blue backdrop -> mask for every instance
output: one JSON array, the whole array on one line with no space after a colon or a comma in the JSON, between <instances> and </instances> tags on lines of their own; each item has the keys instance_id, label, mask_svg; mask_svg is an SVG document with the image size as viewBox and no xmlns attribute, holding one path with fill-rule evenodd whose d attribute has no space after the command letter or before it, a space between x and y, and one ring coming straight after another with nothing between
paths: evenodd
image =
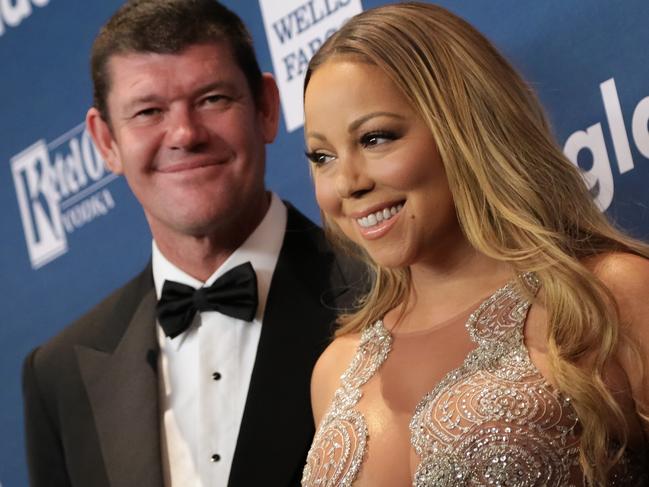
<instances>
[{"instance_id":1,"label":"blue backdrop","mask_svg":"<svg viewBox=\"0 0 649 487\"><path fill-rule=\"evenodd\" d=\"M91 43L100 26L122 2L118 0L0 0L0 217L5 234L0 241L2 278L0 292L5 318L0 328L0 487L26 486L20 383L21 361L29 350L61 329L140 270L150 256L150 236L142 213L122 178L112 178L95 152L82 123L91 100L88 58ZM437 2L469 20L497 44L537 90L551 117L557 138L567 155L583 169L586 181L600 207L628 231L647 240L649 236L649 125L649 64L647 60L649 4L646 0L544 0L492 0L488 2L448 0ZM269 0L229 1L223 2L239 13L252 30L262 68L288 84L283 88L284 116L277 141L269 149L267 180L270 187L314 218L318 218L303 152L302 133L288 98L299 98L299 79L293 79L321 37L360 7L359 0ZM362 0L365 10L387 2Z\"/></svg>"}]
</instances>

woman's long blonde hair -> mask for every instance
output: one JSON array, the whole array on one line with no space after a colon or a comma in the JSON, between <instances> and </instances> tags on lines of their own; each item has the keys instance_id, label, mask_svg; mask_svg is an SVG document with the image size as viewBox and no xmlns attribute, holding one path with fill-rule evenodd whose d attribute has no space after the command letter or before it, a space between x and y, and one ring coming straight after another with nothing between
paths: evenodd
<instances>
[{"instance_id":1,"label":"woman's long blonde hair","mask_svg":"<svg viewBox=\"0 0 649 487\"><path fill-rule=\"evenodd\" d=\"M649 257L649 246L621 233L607 221L594 204L578 169L566 159L557 145L535 94L485 37L466 22L441 7L415 2L374 8L352 18L320 48L310 62L305 81L305 89L313 72L333 57L347 57L378 66L389 76L429 127L435 139L444 165L461 227L470 244L485 255L510 264L519 273L534 271L541 282L548 319L549 356L555 381L561 391L571 397L581 425L581 463L588 480L594 484L605 484L609 470L624 450L611 451L612 443L626 444L628 427L621 409L601 377L605 366L613 357L619 342L619 319L614 299L606 287L582 264L583 258L611 251L623 251ZM340 334L358 331L407 300L410 283L409 269L387 269L376 266L361 249L343 236L341 231L325 219L325 227L334 241L365 259L374 272L371 288L356 312L340 317Z\"/></svg>"}]
</instances>

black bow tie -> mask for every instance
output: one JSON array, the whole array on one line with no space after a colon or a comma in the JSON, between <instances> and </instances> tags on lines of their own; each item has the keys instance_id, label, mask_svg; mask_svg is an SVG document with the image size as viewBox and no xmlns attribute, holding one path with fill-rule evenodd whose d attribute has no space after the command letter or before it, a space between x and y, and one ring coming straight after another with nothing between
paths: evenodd
<instances>
[{"instance_id":1,"label":"black bow tie","mask_svg":"<svg viewBox=\"0 0 649 487\"><path fill-rule=\"evenodd\" d=\"M258 303L256 275L249 261L230 270L217 279L211 286L197 289L174 281L165 281L162 290L161 297L156 306L156 312L158 320L166 335L173 338L185 331L190 325L196 312L207 311L217 311L223 314L247 321L253 321Z\"/></svg>"}]
</instances>

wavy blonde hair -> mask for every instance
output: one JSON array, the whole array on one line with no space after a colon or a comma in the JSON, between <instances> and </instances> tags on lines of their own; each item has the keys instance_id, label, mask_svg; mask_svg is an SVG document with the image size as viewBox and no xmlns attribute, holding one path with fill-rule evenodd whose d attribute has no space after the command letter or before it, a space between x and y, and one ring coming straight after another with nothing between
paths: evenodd
<instances>
[{"instance_id":1,"label":"wavy blonde hair","mask_svg":"<svg viewBox=\"0 0 649 487\"><path fill-rule=\"evenodd\" d=\"M470 244L487 256L510 264L519 273L534 271L541 282L548 319L549 356L554 378L560 390L571 397L581 425L580 461L590 484L605 484L610 468L621 458L629 428L619 405L604 383L603 370L613 357L621 338L617 308L611 292L581 263L584 258L611 251L624 251L649 257L649 246L618 231L596 207L577 168L565 158L554 139L540 103L528 85L484 36L463 20L439 6L414 2L376 8L362 13L351 19L321 47L311 60L306 74L305 89L313 72L333 57L347 57L378 66L396 85L432 131L443 162L461 227ZM338 335L359 331L396 306L406 302L411 284L409 269L384 269L373 263L361 248L350 242L334 224L323 217L330 238L366 261L373 270L372 287L355 312L341 317ZM622 445L618 450L611 450L613 443Z\"/></svg>"}]
</instances>

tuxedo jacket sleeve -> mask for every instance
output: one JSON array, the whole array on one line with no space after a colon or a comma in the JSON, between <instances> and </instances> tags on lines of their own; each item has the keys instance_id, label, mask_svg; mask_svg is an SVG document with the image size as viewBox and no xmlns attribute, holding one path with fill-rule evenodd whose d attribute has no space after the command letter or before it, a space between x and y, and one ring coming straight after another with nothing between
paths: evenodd
<instances>
[{"instance_id":1,"label":"tuxedo jacket sleeve","mask_svg":"<svg viewBox=\"0 0 649 487\"><path fill-rule=\"evenodd\" d=\"M162 480L157 365L158 350L155 326L155 294L150 265L140 275L106 299L90 312L27 357L23 370L23 386L27 451L30 480L33 487L64 487L71 486L162 487ZM289 205L286 233L269 292L258 349L230 476L228 487L242 487L262 485L282 487L298 486L307 451L314 433L309 390L310 376L314 363L331 338L335 316L340 309L349 305L362 286L359 268L337 258L326 243L321 230Z\"/></svg>"},{"instance_id":2,"label":"tuxedo jacket sleeve","mask_svg":"<svg viewBox=\"0 0 649 487\"><path fill-rule=\"evenodd\" d=\"M106 299L86 315L28 356L23 366L23 388L28 465L31 485L35 487L48 486L161 486L156 364L157 347L155 335L155 294L150 265L140 275Z\"/></svg>"}]
</instances>

